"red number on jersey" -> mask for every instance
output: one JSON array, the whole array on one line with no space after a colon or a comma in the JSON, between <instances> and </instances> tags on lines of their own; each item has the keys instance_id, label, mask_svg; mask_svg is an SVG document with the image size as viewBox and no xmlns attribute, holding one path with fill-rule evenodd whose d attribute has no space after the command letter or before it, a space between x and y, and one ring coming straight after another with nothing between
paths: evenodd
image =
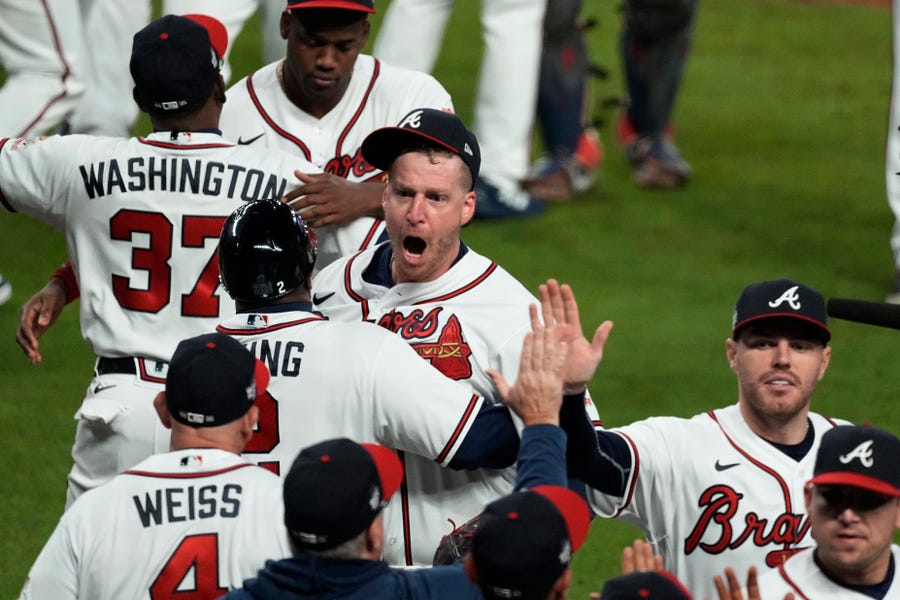
<instances>
[{"instance_id":1,"label":"red number on jersey","mask_svg":"<svg viewBox=\"0 0 900 600\"><path fill-rule=\"evenodd\" d=\"M219 316L219 298L214 293L219 284L218 258L215 250L201 273L193 289L189 295L182 295L182 315L203 317L208 316ZM212 238L218 239L226 218L220 217L185 216L182 231L182 246L186 248L203 248L207 239Z\"/></svg>"},{"instance_id":2,"label":"red number on jersey","mask_svg":"<svg viewBox=\"0 0 900 600\"><path fill-rule=\"evenodd\" d=\"M224 587L220 587L218 581L218 553L217 534L203 534L185 537L170 557L149 589L151 600L204 600L218 598L229 590Z\"/></svg>"},{"instance_id":3,"label":"red number on jersey","mask_svg":"<svg viewBox=\"0 0 900 600\"><path fill-rule=\"evenodd\" d=\"M172 255L173 225L163 214L123 209L110 219L110 234L112 239L131 242L136 233L146 234L149 239L147 247L132 247L132 266L136 269L146 271L148 283L146 289L132 287L128 277L112 275L113 292L121 307L131 310L156 313L171 302L171 267L169 263ZM219 299L215 294L219 281L217 254L215 250L199 275L190 293L181 295L181 311L183 316L200 317L217 317L219 313ZM195 216L185 215L182 220L181 247L204 249L207 239L218 238L226 217L212 216Z\"/></svg>"},{"instance_id":4,"label":"red number on jersey","mask_svg":"<svg viewBox=\"0 0 900 600\"><path fill-rule=\"evenodd\" d=\"M256 399L255 403L259 411L259 418L256 430L244 449L244 453L259 453L263 454L271 452L280 442L278 409L278 402L268 391ZM258 465L276 474L280 474L280 461L260 461Z\"/></svg>"}]
</instances>

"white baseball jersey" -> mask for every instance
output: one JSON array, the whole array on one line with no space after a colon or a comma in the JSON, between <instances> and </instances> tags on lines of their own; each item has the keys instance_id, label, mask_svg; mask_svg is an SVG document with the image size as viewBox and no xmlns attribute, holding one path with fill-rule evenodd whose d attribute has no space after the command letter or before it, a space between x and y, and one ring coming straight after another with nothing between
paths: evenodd
<instances>
[{"instance_id":1,"label":"white baseball jersey","mask_svg":"<svg viewBox=\"0 0 900 600\"><path fill-rule=\"evenodd\" d=\"M232 336L244 345L267 366L272 376L267 393L255 403L261 409L258 429L244 450L243 457L285 477L300 449L334 437L348 437L359 442L372 442L423 456L427 461L446 466L453 457L479 411L483 400L467 386L448 380L422 362L406 344L382 329L367 323L343 323L331 321L311 311L310 303L273 305L262 312L240 313L223 322L216 330Z\"/></svg>"},{"instance_id":2,"label":"white baseball jersey","mask_svg":"<svg viewBox=\"0 0 900 600\"><path fill-rule=\"evenodd\" d=\"M813 550L809 549L798 553L778 568L765 573L759 579L759 588L761 596L764 600L781 600L788 592L793 593L798 600L871 600L872 596L867 595L839 584L825 575L814 561ZM900 579L896 572L883 598L888 600L900 597ZM895 567L900 564L900 546L892 545L891 550Z\"/></svg>"},{"instance_id":3,"label":"white baseball jersey","mask_svg":"<svg viewBox=\"0 0 900 600\"><path fill-rule=\"evenodd\" d=\"M291 555L283 519L280 479L224 450L204 448L180 450L148 458L104 485L86 493L65 513L31 569L19 599L149 599L187 597L198 599L217 598L255 574L267 559L282 558Z\"/></svg>"},{"instance_id":4,"label":"white baseball jersey","mask_svg":"<svg viewBox=\"0 0 900 600\"><path fill-rule=\"evenodd\" d=\"M753 564L761 571L781 564L792 554L812 544L803 496L804 485L811 478L817 450L822 435L838 422L810 412L809 418L814 430L814 444L799 463L752 432L741 416L738 404L685 419L670 417L656 417L611 430L625 438L631 453L631 468L623 497L609 496L589 488L588 497L594 510L602 516L621 518L643 528L667 570L671 570L697 598L717 597L712 578L727 565L742 574Z\"/></svg>"},{"instance_id":5,"label":"white baseball jersey","mask_svg":"<svg viewBox=\"0 0 900 600\"><path fill-rule=\"evenodd\" d=\"M278 62L266 66L233 85L227 92L228 100L223 109L221 127L225 135L241 144L265 145L291 152L311 162L322 170L355 182L379 180L383 174L362 159L360 147L365 137L375 129L396 125L414 108L453 109L449 93L432 77L422 73L391 67L367 55L359 55L354 66L353 74L343 98L327 115L319 119L304 112L291 102L283 92L277 74ZM323 268L336 259L375 244L384 231L383 220L370 217L361 217L352 223L339 227L329 226L316 228L318 239L317 268Z\"/></svg>"},{"instance_id":6,"label":"white baseball jersey","mask_svg":"<svg viewBox=\"0 0 900 600\"><path fill-rule=\"evenodd\" d=\"M470 249L442 276L433 282L396 284L390 288L363 280L363 271L390 247L387 242L376 247L337 261L317 275L313 280L314 305L331 319L342 321L371 321L397 334L415 349L420 356L450 379L466 382L486 398L493 398L495 391L486 369L497 369L510 383L516 379L524 336L531 329L528 308L539 301L500 266ZM487 503L513 491L515 469L456 471L438 468L435 464L418 456L402 454L407 482L389 508L391 518L386 529L385 560L395 565L431 565L434 551L442 535L479 513ZM592 419L598 419L592 404L589 413Z\"/></svg>"},{"instance_id":7,"label":"white baseball jersey","mask_svg":"<svg viewBox=\"0 0 900 600\"><path fill-rule=\"evenodd\" d=\"M101 484L125 468L154 453L168 449L168 435L157 420L151 400L162 387L169 359L179 340L210 331L221 316L234 313L233 301L219 293L218 266L215 253L221 228L228 215L244 201L279 197L297 183L293 169L317 169L298 157L272 149L239 147L214 133L183 133L157 132L146 138L119 139L77 135L24 139L0 139L0 202L8 211L29 214L65 232L68 251L81 293L80 312L82 334L93 352L102 358L136 357L129 370L98 375L91 384L78 414L79 426L73 451L76 465L70 477L69 503L83 490ZM84 420L93 422L95 427L82 428ZM112 430L104 436L96 427Z\"/></svg>"}]
</instances>

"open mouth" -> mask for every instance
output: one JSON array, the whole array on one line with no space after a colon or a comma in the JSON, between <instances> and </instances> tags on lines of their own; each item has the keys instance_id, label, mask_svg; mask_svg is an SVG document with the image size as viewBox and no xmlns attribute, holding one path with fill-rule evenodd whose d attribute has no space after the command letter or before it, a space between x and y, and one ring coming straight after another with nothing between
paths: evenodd
<instances>
[{"instance_id":1,"label":"open mouth","mask_svg":"<svg viewBox=\"0 0 900 600\"><path fill-rule=\"evenodd\" d=\"M404 238L403 243L404 250L408 253L417 256L423 254L426 248L427 244L423 239L412 236L408 236Z\"/></svg>"}]
</instances>

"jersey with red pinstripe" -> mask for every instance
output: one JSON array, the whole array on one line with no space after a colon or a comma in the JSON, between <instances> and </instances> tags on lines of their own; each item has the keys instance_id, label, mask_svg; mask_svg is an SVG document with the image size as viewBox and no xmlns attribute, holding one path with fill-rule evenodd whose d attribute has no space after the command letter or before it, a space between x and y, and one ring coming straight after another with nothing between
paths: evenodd
<instances>
[{"instance_id":1,"label":"jersey with red pinstripe","mask_svg":"<svg viewBox=\"0 0 900 600\"><path fill-rule=\"evenodd\" d=\"M762 598L782 599L788 592L793 593L798 600L870 600L877 596L868 595L858 590L840 585L832 579L825 575L814 559L812 549L795 555L778 569L769 571L759 578L759 587ZM888 600L900 597L900 578L897 567L900 563L900 546L894 544L891 548L894 563L893 576L882 599Z\"/></svg>"},{"instance_id":2,"label":"jersey with red pinstripe","mask_svg":"<svg viewBox=\"0 0 900 600\"><path fill-rule=\"evenodd\" d=\"M809 419L815 435L812 447L800 461L796 461L752 432L741 416L738 404L685 419L672 417L656 417L611 430L625 438L631 450L631 467L624 497L612 497L590 489L588 495L594 510L603 516L619 517L644 529L668 570L676 574L697 598L717 597L712 578L726 565L743 574L753 564L762 572L779 565L793 553L812 544L803 496L804 485L811 477L817 449L822 435L838 422L810 412Z\"/></svg>"},{"instance_id":3,"label":"jersey with red pinstripe","mask_svg":"<svg viewBox=\"0 0 900 600\"><path fill-rule=\"evenodd\" d=\"M155 132L146 138L123 139L80 135L0 140L0 202L7 210L25 213L65 232L68 253L81 291L80 309L81 331L93 354L105 358L140 357L141 369L152 362L151 373L96 374L82 402L73 455L76 461L69 482L69 502L86 489L98 486L145 457L168 449L168 432L159 423L151 401L164 383L165 367L179 340L210 331L221 317L234 313L233 301L219 292L218 265L215 255L219 233L227 216L243 202L281 194L296 184L294 168L316 169L300 158L275 149L238 147L214 133Z\"/></svg>"},{"instance_id":4,"label":"jersey with red pinstripe","mask_svg":"<svg viewBox=\"0 0 900 600\"><path fill-rule=\"evenodd\" d=\"M291 555L282 515L281 480L230 452L208 448L193 448L152 456L104 485L82 495L63 516L29 572L20 600L47 598L62 600L81 598L105 599L198 598L216 598L255 574L267 560Z\"/></svg>"},{"instance_id":5,"label":"jersey with red pinstripe","mask_svg":"<svg viewBox=\"0 0 900 600\"><path fill-rule=\"evenodd\" d=\"M339 103L327 114L320 119L306 113L291 102L283 92L277 74L278 62L269 64L233 85L227 92L228 100L222 109L221 128L226 136L241 143L274 147L302 156L324 171L357 182L381 179L382 173L363 160L360 149L363 139L372 131L381 127L397 125L407 113L416 108L432 108L452 110L450 94L430 75L386 65L370 56L361 54L357 58L348 87ZM343 227L325 226L316 229L319 247L317 267L322 268L340 256L348 255L374 244L384 231L382 219L362 217Z\"/></svg>"},{"instance_id":6,"label":"jersey with red pinstripe","mask_svg":"<svg viewBox=\"0 0 900 600\"><path fill-rule=\"evenodd\" d=\"M517 377L523 340L530 327L528 306L539 302L531 293L500 266L470 249L442 276L431 282L397 284L390 288L368 282L362 276L378 252L386 250L386 243L333 263L313 279L314 300L319 299L316 308L335 321L370 321L394 332L414 348L419 355L449 378L465 382L489 400L497 394L485 369L498 369L510 383ZM425 507L427 521L418 524L408 516L404 517L405 529L386 529L385 559L394 565L430 564L441 536L480 512L486 504L500 496L511 492L515 474L513 469L460 471L440 470L433 463L407 454L403 457L406 470L406 484L395 498L392 509L411 510L417 506ZM599 419L593 405L589 403L589 413L594 420Z\"/></svg>"}]
</instances>

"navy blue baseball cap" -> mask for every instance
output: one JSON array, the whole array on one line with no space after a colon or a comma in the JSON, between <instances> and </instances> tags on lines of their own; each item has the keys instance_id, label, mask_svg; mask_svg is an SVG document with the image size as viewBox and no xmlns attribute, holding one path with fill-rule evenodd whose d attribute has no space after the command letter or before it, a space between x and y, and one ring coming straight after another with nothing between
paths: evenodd
<instances>
[{"instance_id":1,"label":"navy blue baseball cap","mask_svg":"<svg viewBox=\"0 0 900 600\"><path fill-rule=\"evenodd\" d=\"M893 434L885 430L869 426L847 426L833 427L823 435L817 454L811 483L822 485L840 485L856 487L882 494L896 497L900 496L900 469L897 465L897 461L900 456L900 440Z\"/></svg>"},{"instance_id":2,"label":"navy blue baseball cap","mask_svg":"<svg viewBox=\"0 0 900 600\"><path fill-rule=\"evenodd\" d=\"M569 565L573 553L584 543L590 524L590 512L584 500L576 493L560 486L543 485L502 497L487 506L473 535L471 553L476 572L478 585L486 599L543 597Z\"/></svg>"},{"instance_id":3,"label":"navy blue baseball cap","mask_svg":"<svg viewBox=\"0 0 900 600\"><path fill-rule=\"evenodd\" d=\"M219 75L228 41L227 31L222 23L208 15L166 15L152 22L134 35L130 65L130 69L138 96L143 104L165 114L178 114L197 109L207 100Z\"/></svg>"},{"instance_id":4,"label":"navy blue baseball cap","mask_svg":"<svg viewBox=\"0 0 900 600\"><path fill-rule=\"evenodd\" d=\"M180 423L198 428L224 425L245 415L258 397L265 393L270 379L270 374L266 366L234 339L222 333L211 333L187 339L179 343L170 362L165 387L166 404L172 418Z\"/></svg>"},{"instance_id":5,"label":"navy blue baseball cap","mask_svg":"<svg viewBox=\"0 0 900 600\"><path fill-rule=\"evenodd\" d=\"M284 522L294 543L301 548L316 551L332 549L360 534L368 528L400 486L404 473L401 461L393 451L377 444L364 443L360 444L346 438L335 438L307 447L298 454L285 478L283 486Z\"/></svg>"},{"instance_id":6,"label":"navy blue baseball cap","mask_svg":"<svg viewBox=\"0 0 900 600\"><path fill-rule=\"evenodd\" d=\"M825 343L831 339L831 334L827 324L827 314L825 300L819 292L798 282L788 279L779 279L759 282L747 286L742 292L735 306L732 323L733 338L737 339L740 331L749 324L764 319L779 317L792 318L810 324Z\"/></svg>"},{"instance_id":7,"label":"navy blue baseball cap","mask_svg":"<svg viewBox=\"0 0 900 600\"><path fill-rule=\"evenodd\" d=\"M603 600L692 600L692 596L675 576L669 572L664 570L656 571L638 571L607 580L600 595Z\"/></svg>"},{"instance_id":8,"label":"navy blue baseball cap","mask_svg":"<svg viewBox=\"0 0 900 600\"><path fill-rule=\"evenodd\" d=\"M405 116L397 126L380 128L370 133L362 142L361 151L365 160L382 171L388 171L396 158L401 154L425 142L449 151L459 156L470 170L474 184L478 176L481 160L480 149L474 133L467 129L460 118L452 112L428 108L420 108L412 111Z\"/></svg>"}]
</instances>

